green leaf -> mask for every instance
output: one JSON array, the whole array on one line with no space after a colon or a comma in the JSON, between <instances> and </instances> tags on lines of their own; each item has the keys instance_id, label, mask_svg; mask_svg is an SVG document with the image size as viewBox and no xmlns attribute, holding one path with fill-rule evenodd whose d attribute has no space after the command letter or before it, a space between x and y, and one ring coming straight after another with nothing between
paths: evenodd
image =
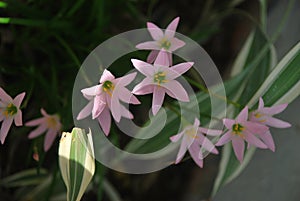
<instances>
[{"instance_id":1,"label":"green leaf","mask_svg":"<svg viewBox=\"0 0 300 201\"><path fill-rule=\"evenodd\" d=\"M28 169L30 170L26 170L19 172L15 174L2 179L0 183L0 185L8 188L11 187L18 187L25 186L36 185L40 184L43 180L45 180L47 176L47 172L45 169L41 169L40 172L40 174L37 173L37 169Z\"/></svg>"},{"instance_id":2,"label":"green leaf","mask_svg":"<svg viewBox=\"0 0 300 201\"><path fill-rule=\"evenodd\" d=\"M300 53L300 43L298 43L279 63L269 75L255 94L248 103L250 107L255 105L258 101L259 97L263 97L266 105L270 106L279 104L284 103L289 103L300 95ZM221 186L231 181L239 175L249 162L251 158L255 151L255 147L246 151L244 162L240 165L235 157L232 149L231 145L226 145L223 149L221 162L220 166L220 170L214 186L213 196Z\"/></svg>"},{"instance_id":3,"label":"green leaf","mask_svg":"<svg viewBox=\"0 0 300 201\"><path fill-rule=\"evenodd\" d=\"M299 88L300 78L300 42L292 48L288 53L278 64L265 81L250 101L249 104L251 106L255 104L258 101L259 97L263 97L266 105L271 105L283 103L288 103L292 102L295 98L299 96L300 92L300 86Z\"/></svg>"},{"instance_id":4,"label":"green leaf","mask_svg":"<svg viewBox=\"0 0 300 201\"><path fill-rule=\"evenodd\" d=\"M276 59L276 55L274 53L274 48L272 44L270 44L268 39L265 35L260 29L257 29L249 35L242 50L238 56L232 71L232 75L234 75L243 72L248 71L247 76L242 85L239 89L240 91L235 98L236 101L243 106L248 105L248 102L260 87L265 80L269 73L273 67ZM219 168L219 172L215 182L212 194L213 196L221 186L226 184L239 175L239 174L246 166L254 153L255 149L250 149L245 152L244 160L242 164L238 161L233 151L231 144L228 144L223 147L222 153L222 157ZM234 108L235 112L230 116L233 117L243 108Z\"/></svg>"}]
</instances>

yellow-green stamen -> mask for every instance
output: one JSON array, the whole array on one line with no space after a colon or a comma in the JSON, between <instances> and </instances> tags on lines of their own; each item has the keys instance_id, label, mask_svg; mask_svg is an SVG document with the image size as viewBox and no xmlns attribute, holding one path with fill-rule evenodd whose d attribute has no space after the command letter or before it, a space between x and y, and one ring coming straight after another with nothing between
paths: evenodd
<instances>
[{"instance_id":1,"label":"yellow-green stamen","mask_svg":"<svg viewBox=\"0 0 300 201\"><path fill-rule=\"evenodd\" d=\"M47 120L47 124L48 128L53 128L54 130L57 126L57 121L55 117L51 116L52 117L48 117Z\"/></svg>"},{"instance_id":2,"label":"yellow-green stamen","mask_svg":"<svg viewBox=\"0 0 300 201\"><path fill-rule=\"evenodd\" d=\"M164 38L160 41L160 47L166 49L164 50L169 50L169 49L171 46L171 42L168 40Z\"/></svg>"},{"instance_id":3,"label":"yellow-green stamen","mask_svg":"<svg viewBox=\"0 0 300 201\"><path fill-rule=\"evenodd\" d=\"M15 115L16 114L18 110L16 106L14 104L10 103L9 103L6 108L4 112L4 114L6 117Z\"/></svg>"},{"instance_id":4,"label":"yellow-green stamen","mask_svg":"<svg viewBox=\"0 0 300 201\"><path fill-rule=\"evenodd\" d=\"M194 128L190 128L186 130L185 133L185 134L191 138L195 139L198 138L196 134L197 134L197 132Z\"/></svg>"},{"instance_id":5,"label":"yellow-green stamen","mask_svg":"<svg viewBox=\"0 0 300 201\"><path fill-rule=\"evenodd\" d=\"M168 81L166 79L166 74L163 72L159 72L155 74L154 77L154 83L158 83L156 84L161 85L161 83L167 83Z\"/></svg>"},{"instance_id":6,"label":"yellow-green stamen","mask_svg":"<svg viewBox=\"0 0 300 201\"><path fill-rule=\"evenodd\" d=\"M242 125L238 124L234 124L232 127L232 130L233 134L243 137L243 133L241 132L245 129L244 128Z\"/></svg>"},{"instance_id":7,"label":"yellow-green stamen","mask_svg":"<svg viewBox=\"0 0 300 201\"><path fill-rule=\"evenodd\" d=\"M261 113L255 113L254 117L255 116L257 118L259 118L263 116Z\"/></svg>"},{"instance_id":8,"label":"yellow-green stamen","mask_svg":"<svg viewBox=\"0 0 300 201\"><path fill-rule=\"evenodd\" d=\"M257 112L257 113L254 114L255 118L259 119L260 118L264 116L263 114ZM263 123L267 121L265 119L261 119L259 122Z\"/></svg>"},{"instance_id":9,"label":"yellow-green stamen","mask_svg":"<svg viewBox=\"0 0 300 201\"><path fill-rule=\"evenodd\" d=\"M114 90L114 86L112 82L110 81L105 81L102 86L103 91L110 95L111 97L112 95L112 91Z\"/></svg>"}]
</instances>

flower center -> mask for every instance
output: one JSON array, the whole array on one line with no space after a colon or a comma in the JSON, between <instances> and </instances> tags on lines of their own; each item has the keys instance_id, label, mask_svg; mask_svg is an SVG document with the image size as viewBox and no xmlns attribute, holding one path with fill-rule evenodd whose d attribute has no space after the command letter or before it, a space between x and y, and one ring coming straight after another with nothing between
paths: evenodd
<instances>
[{"instance_id":1,"label":"flower center","mask_svg":"<svg viewBox=\"0 0 300 201\"><path fill-rule=\"evenodd\" d=\"M17 108L14 104L10 103L9 103L6 108L4 112L4 114L6 117L15 115L16 114L18 109Z\"/></svg>"},{"instance_id":2,"label":"flower center","mask_svg":"<svg viewBox=\"0 0 300 201\"><path fill-rule=\"evenodd\" d=\"M48 128L56 129L57 125L57 121L55 117L48 117L47 120L47 124Z\"/></svg>"},{"instance_id":3,"label":"flower center","mask_svg":"<svg viewBox=\"0 0 300 201\"><path fill-rule=\"evenodd\" d=\"M255 118L259 119L261 120L258 121L262 123L266 122L266 119L261 119L260 118L264 116L263 114L257 112L257 113L254 114Z\"/></svg>"},{"instance_id":4,"label":"flower center","mask_svg":"<svg viewBox=\"0 0 300 201\"><path fill-rule=\"evenodd\" d=\"M103 91L110 95L111 97L112 95L112 91L114 90L114 86L112 82L110 81L105 81L102 86Z\"/></svg>"},{"instance_id":5,"label":"flower center","mask_svg":"<svg viewBox=\"0 0 300 201\"><path fill-rule=\"evenodd\" d=\"M161 48L165 48L163 49L168 50L170 48L171 44L172 43L168 40L164 38L160 41L160 44Z\"/></svg>"},{"instance_id":6,"label":"flower center","mask_svg":"<svg viewBox=\"0 0 300 201\"><path fill-rule=\"evenodd\" d=\"M244 127L242 125L238 124L234 124L232 127L233 134L241 136L243 136L242 132L244 129Z\"/></svg>"},{"instance_id":7,"label":"flower center","mask_svg":"<svg viewBox=\"0 0 300 201\"><path fill-rule=\"evenodd\" d=\"M185 132L185 134L191 138L195 139L198 138L196 134L197 134L197 130L196 132L195 128L192 127L192 128L187 129Z\"/></svg>"},{"instance_id":8,"label":"flower center","mask_svg":"<svg viewBox=\"0 0 300 201\"><path fill-rule=\"evenodd\" d=\"M159 72L155 74L154 77L154 83L157 83L159 85L162 83L166 83L167 82L166 78L166 74L163 72Z\"/></svg>"},{"instance_id":9,"label":"flower center","mask_svg":"<svg viewBox=\"0 0 300 201\"><path fill-rule=\"evenodd\" d=\"M258 113L257 112L254 116L257 118L259 118L263 116L262 114Z\"/></svg>"}]
</instances>

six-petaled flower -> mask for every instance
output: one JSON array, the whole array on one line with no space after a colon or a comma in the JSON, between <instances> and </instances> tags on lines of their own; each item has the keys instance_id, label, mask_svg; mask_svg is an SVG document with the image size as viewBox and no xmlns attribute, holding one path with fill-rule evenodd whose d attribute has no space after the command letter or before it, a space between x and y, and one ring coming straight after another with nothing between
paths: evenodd
<instances>
[{"instance_id":1,"label":"six-petaled flower","mask_svg":"<svg viewBox=\"0 0 300 201\"><path fill-rule=\"evenodd\" d=\"M160 52L162 52L164 57L169 60L169 63L172 64L172 52L173 52L178 49L185 45L185 42L175 37L175 33L178 25L179 19L179 17L177 17L169 24L164 32L157 26L154 24L150 22L147 23L147 27L150 34L154 40L155 41L149 41L141 43L135 46L139 49L152 50L149 55L147 59L148 64L149 63L153 63Z\"/></svg>"},{"instance_id":2,"label":"six-petaled flower","mask_svg":"<svg viewBox=\"0 0 300 201\"><path fill-rule=\"evenodd\" d=\"M46 132L45 138L44 141L44 151L48 151L52 145L56 137L60 134L62 125L60 121L60 117L58 115L54 114L55 115L49 115L42 107L41 111L41 115L42 113L43 117L32 120L24 124L27 126L38 126L35 130L31 131L28 136L29 139L35 138Z\"/></svg>"},{"instance_id":3,"label":"six-petaled flower","mask_svg":"<svg viewBox=\"0 0 300 201\"><path fill-rule=\"evenodd\" d=\"M111 111L113 117L118 123L122 116L129 119L133 119L133 115L125 106L120 103L120 101L127 103L136 104L140 104L139 100L125 87L131 83L135 77L137 73L131 73L122 77L116 78L109 71L105 69L100 79L100 84L98 85L83 89L81 91L83 95L89 102L80 112L77 117L77 120L83 119L92 114L92 120L97 118L102 129L105 134L108 135L110 130L111 125L111 121L110 112Z\"/></svg>"},{"instance_id":4,"label":"six-petaled flower","mask_svg":"<svg viewBox=\"0 0 300 201\"><path fill-rule=\"evenodd\" d=\"M243 160L244 153L245 149L245 141L247 142L249 146L255 146L261 148L267 148L267 147L260 139L255 136L258 135L262 135L267 132L268 132L269 128L266 126L255 122L249 121L248 120L248 107L246 106L240 113L236 118L235 120L231 119L226 119L228 118L223 119L223 122L225 126L228 130L219 140L216 145L219 146L223 145L229 142L230 141L232 141L232 145L236 156L239 161L242 162Z\"/></svg>"},{"instance_id":5,"label":"six-petaled flower","mask_svg":"<svg viewBox=\"0 0 300 201\"><path fill-rule=\"evenodd\" d=\"M283 104L277 105L270 107L266 107L264 106L264 102L262 98L260 98L259 101L258 109L257 109L250 113L250 121L255 122L272 127L281 128L287 128L292 126L287 122L278 119L271 116L280 113L285 110L288 104ZM268 147L270 150L275 151L275 144L271 134L269 130L268 132L267 132L263 134L257 135Z\"/></svg>"},{"instance_id":6,"label":"six-petaled flower","mask_svg":"<svg viewBox=\"0 0 300 201\"><path fill-rule=\"evenodd\" d=\"M22 93L18 95L13 99L0 87L0 123L2 120L2 124L0 132L0 139L2 144L4 143L7 136L9 130L14 120L15 125L17 126L21 126L23 125L22 120L22 111L20 110L20 106L24 98L25 94L25 92Z\"/></svg>"},{"instance_id":7,"label":"six-petaled flower","mask_svg":"<svg viewBox=\"0 0 300 201\"><path fill-rule=\"evenodd\" d=\"M154 65L144 62L140 60L134 59L131 60L135 68L144 75L147 76L142 82L135 86L132 92L137 95L142 95L146 94L153 93L152 111L155 116L161 107L166 93L170 96L180 101L187 102L190 100L186 91L180 83L175 79L177 78L187 71L193 66L193 62L187 62L178 64L168 68L169 62L163 55L161 51L155 60Z\"/></svg>"},{"instance_id":8,"label":"six-petaled flower","mask_svg":"<svg viewBox=\"0 0 300 201\"><path fill-rule=\"evenodd\" d=\"M222 134L222 130L218 130L210 129L199 127L200 125L200 121L196 118L193 125L186 126L183 130L183 131L178 134L171 137L170 138L171 141L174 142L181 140L180 148L175 161L176 164L180 162L184 156L187 150L188 150L192 158L199 167L203 167L203 157L204 159L203 152L204 150L216 154L218 154L218 150L216 149L214 145L204 134L211 136L217 136L221 134Z\"/></svg>"}]
</instances>

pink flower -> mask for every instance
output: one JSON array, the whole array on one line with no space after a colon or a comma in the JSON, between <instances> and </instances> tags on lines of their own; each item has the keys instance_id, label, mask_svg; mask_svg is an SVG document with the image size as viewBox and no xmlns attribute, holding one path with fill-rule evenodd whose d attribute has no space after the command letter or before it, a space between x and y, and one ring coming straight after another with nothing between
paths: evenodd
<instances>
[{"instance_id":1,"label":"pink flower","mask_svg":"<svg viewBox=\"0 0 300 201\"><path fill-rule=\"evenodd\" d=\"M179 151L176 160L175 164L179 163L181 161L185 154L187 150L188 150L191 156L197 165L202 168L203 166L203 158L202 149L204 149L212 153L217 154L218 154L218 151L213 144L203 133L204 133L211 136L217 136L223 133L222 132L221 130L216 130L199 127L201 122L197 119L195 119L194 124L186 127L185 126L184 130L180 133L169 138L173 142L177 142L181 137L182 139Z\"/></svg>"},{"instance_id":2,"label":"pink flower","mask_svg":"<svg viewBox=\"0 0 300 201\"><path fill-rule=\"evenodd\" d=\"M287 128L292 126L288 123L273 117L272 116L276 114L280 113L284 110L285 110L288 104L283 104L275 106L269 107L264 107L264 102L262 98L259 99L259 104L258 109L250 113L250 121L255 122L273 127L280 128ZM265 133L257 136L267 145L270 150L275 151L275 146L274 141L270 132L269 131Z\"/></svg>"},{"instance_id":3,"label":"pink flower","mask_svg":"<svg viewBox=\"0 0 300 201\"><path fill-rule=\"evenodd\" d=\"M90 101L80 112L77 117L77 120L83 119L92 114L92 120L97 118L102 129L105 134L108 135L110 130L111 125L111 121L110 112L111 111L113 117L118 123L122 116L129 119L133 119L132 113L121 104L120 101L127 103L136 104L140 104L139 100L125 87L132 82L136 75L136 73L132 73L116 79L109 71L105 69L100 79L100 84L95 86L83 89L81 91L84 97Z\"/></svg>"},{"instance_id":4,"label":"pink flower","mask_svg":"<svg viewBox=\"0 0 300 201\"><path fill-rule=\"evenodd\" d=\"M160 50L164 50L165 57L169 59L169 63L172 64L172 52L185 45L185 43L177 38L174 37L179 20L179 17L176 17L168 26L164 33L159 27L154 24L150 22L147 23L147 27L150 34L154 40L155 41L150 41L141 43L137 45L136 44L136 48L141 49L152 50L149 55L147 59L148 64L149 63L153 63L155 60Z\"/></svg>"},{"instance_id":5,"label":"pink flower","mask_svg":"<svg viewBox=\"0 0 300 201\"><path fill-rule=\"evenodd\" d=\"M49 150L53 143L57 135L59 135L61 130L62 124L61 125L60 119L58 115L49 115L42 107L41 111L41 115L42 113L43 117L32 120L24 124L27 126L38 126L35 130L31 131L28 136L29 139L35 138L46 132L46 134L44 142L44 150L45 152Z\"/></svg>"},{"instance_id":6,"label":"pink flower","mask_svg":"<svg viewBox=\"0 0 300 201\"><path fill-rule=\"evenodd\" d=\"M162 105L164 99L165 93L172 97L176 99L184 102L188 102L189 100L188 94L179 82L175 80L177 78L191 68L194 63L192 62L187 62L178 64L169 68L169 61L164 56L161 51L155 61L154 65L135 59L131 60L135 68L147 77L133 89L132 93L139 95L153 93L152 111L155 116Z\"/></svg>"},{"instance_id":7,"label":"pink flower","mask_svg":"<svg viewBox=\"0 0 300 201\"><path fill-rule=\"evenodd\" d=\"M24 98L25 94L25 92L22 93L18 95L13 100L0 86L0 122L3 121L2 124L0 134L0 139L2 144L3 144L5 140L13 121L14 121L15 125L17 126L21 126L23 125L22 120L22 111L20 110L20 106Z\"/></svg>"},{"instance_id":8,"label":"pink flower","mask_svg":"<svg viewBox=\"0 0 300 201\"><path fill-rule=\"evenodd\" d=\"M255 122L249 121L248 120L248 107L246 106L240 113L235 120L229 119L223 119L224 124L228 130L219 140L216 145L219 146L223 145L231 141L233 146L234 152L237 158L241 163L243 160L245 145L244 141L248 142L248 145L251 146L252 145L261 148L267 148L267 147L261 140L256 137L256 135L262 135L268 132L268 127Z\"/></svg>"}]
</instances>

